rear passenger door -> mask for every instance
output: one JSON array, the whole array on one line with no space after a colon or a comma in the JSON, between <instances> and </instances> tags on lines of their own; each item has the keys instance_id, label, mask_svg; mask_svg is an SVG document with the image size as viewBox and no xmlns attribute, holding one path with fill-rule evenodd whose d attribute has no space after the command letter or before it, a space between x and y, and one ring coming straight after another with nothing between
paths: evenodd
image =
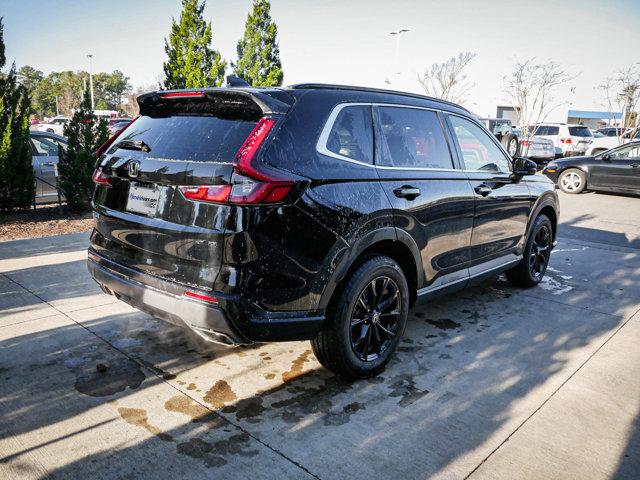
<instances>
[{"instance_id":1,"label":"rear passenger door","mask_svg":"<svg viewBox=\"0 0 640 480\"><path fill-rule=\"evenodd\" d=\"M376 155L376 167L385 192L393 207L396 228L406 231L415 241L420 251L425 275L424 281L426 286L434 289L452 283L458 283L468 280L467 266L473 222L473 192L465 175L456 165L454 156L438 112L421 108L379 105L374 107Z\"/></svg>"},{"instance_id":2,"label":"rear passenger door","mask_svg":"<svg viewBox=\"0 0 640 480\"><path fill-rule=\"evenodd\" d=\"M511 161L493 136L470 119L449 113L448 121L467 176L473 189L475 201L475 213L470 252L471 259L470 276L515 260L515 254L524 237L533 200L525 180L514 182L511 177Z\"/></svg>"}]
</instances>

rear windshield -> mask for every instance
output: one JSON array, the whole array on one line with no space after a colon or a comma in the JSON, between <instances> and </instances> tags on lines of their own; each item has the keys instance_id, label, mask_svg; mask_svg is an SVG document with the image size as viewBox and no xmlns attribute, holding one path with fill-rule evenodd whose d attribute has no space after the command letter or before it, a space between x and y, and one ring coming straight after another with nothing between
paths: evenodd
<instances>
[{"instance_id":1,"label":"rear windshield","mask_svg":"<svg viewBox=\"0 0 640 480\"><path fill-rule=\"evenodd\" d=\"M587 127L583 126L576 126L572 127L568 127L570 135L572 136L587 137L591 137L593 136L591 132Z\"/></svg>"},{"instance_id":2,"label":"rear windshield","mask_svg":"<svg viewBox=\"0 0 640 480\"><path fill-rule=\"evenodd\" d=\"M537 135L559 135L559 126L547 126L541 125L539 126L530 126L529 129L530 134Z\"/></svg>"},{"instance_id":3,"label":"rear windshield","mask_svg":"<svg viewBox=\"0 0 640 480\"><path fill-rule=\"evenodd\" d=\"M257 123L253 121L222 119L214 116L186 116L181 115L159 118L153 118L146 116L140 117L125 130L108 152L113 153L118 149L118 145L124 141L141 141L149 147L146 156L156 158L165 158L188 161L219 162L227 163L232 162L236 154Z\"/></svg>"}]
</instances>

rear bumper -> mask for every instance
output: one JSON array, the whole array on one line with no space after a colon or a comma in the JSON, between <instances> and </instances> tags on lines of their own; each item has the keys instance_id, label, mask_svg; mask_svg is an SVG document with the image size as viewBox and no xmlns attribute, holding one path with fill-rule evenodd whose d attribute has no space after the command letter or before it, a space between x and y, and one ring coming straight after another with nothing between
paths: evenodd
<instances>
[{"instance_id":1,"label":"rear bumper","mask_svg":"<svg viewBox=\"0 0 640 480\"><path fill-rule=\"evenodd\" d=\"M115 263L89 250L88 269L93 278L106 293L116 296L120 300L157 318L179 326L190 328L207 340L227 345L238 345L256 342L306 340L316 337L324 320L324 316L315 312L267 312L259 309L248 307L242 299L224 294L213 293L218 300L217 304L183 297L185 287L173 282L158 279ZM212 292L201 292L211 296Z\"/></svg>"}]
</instances>

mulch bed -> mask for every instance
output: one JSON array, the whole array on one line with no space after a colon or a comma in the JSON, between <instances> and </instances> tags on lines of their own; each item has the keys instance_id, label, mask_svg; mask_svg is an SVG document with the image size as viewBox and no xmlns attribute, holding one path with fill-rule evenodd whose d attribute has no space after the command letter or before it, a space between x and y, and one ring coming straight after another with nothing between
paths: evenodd
<instances>
[{"instance_id":1,"label":"mulch bed","mask_svg":"<svg viewBox=\"0 0 640 480\"><path fill-rule=\"evenodd\" d=\"M63 211L57 204L39 206L35 209L7 214L0 214L0 241L45 237L71 233L88 232L93 228L93 220L91 212L76 214L68 212L63 207Z\"/></svg>"}]
</instances>

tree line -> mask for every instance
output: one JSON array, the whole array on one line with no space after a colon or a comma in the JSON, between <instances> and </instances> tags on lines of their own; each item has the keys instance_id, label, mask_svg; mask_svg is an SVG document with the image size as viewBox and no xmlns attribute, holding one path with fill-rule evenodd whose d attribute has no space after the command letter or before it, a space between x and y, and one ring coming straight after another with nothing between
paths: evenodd
<instances>
[{"instance_id":1,"label":"tree line","mask_svg":"<svg viewBox=\"0 0 640 480\"><path fill-rule=\"evenodd\" d=\"M90 73L83 71L74 72L70 71L52 72L47 75L31 66L27 65L20 68L17 72L18 81L31 93L32 113L38 118L49 117L57 114L71 117L72 112L81 104L83 92L87 87ZM95 108L99 110L123 110L123 97L131 88L129 78L118 70L109 73L101 72L93 75Z\"/></svg>"}]
</instances>

